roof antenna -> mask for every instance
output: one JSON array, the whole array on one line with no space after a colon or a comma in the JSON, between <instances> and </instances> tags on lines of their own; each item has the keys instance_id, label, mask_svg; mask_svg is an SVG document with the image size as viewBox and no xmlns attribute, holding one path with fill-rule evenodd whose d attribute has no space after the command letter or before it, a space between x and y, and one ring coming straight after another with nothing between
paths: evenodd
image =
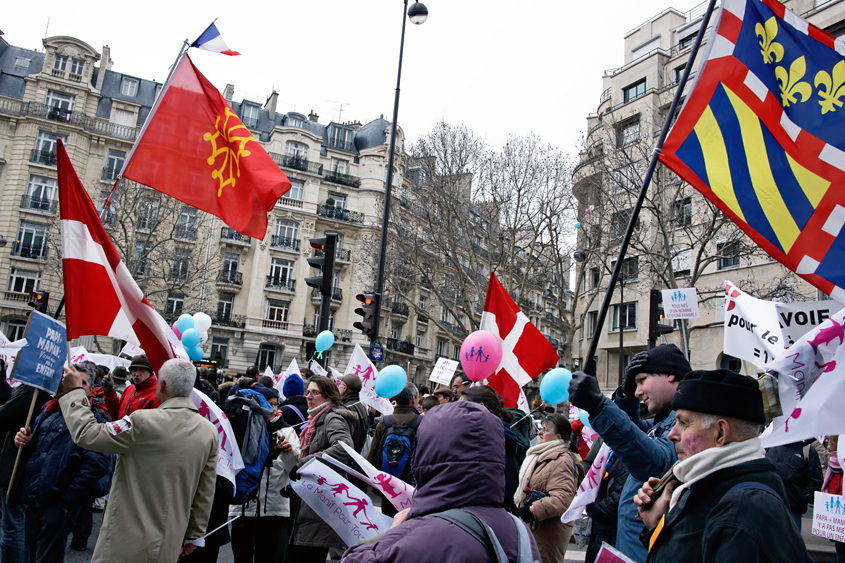
<instances>
[{"instance_id":1,"label":"roof antenna","mask_svg":"<svg viewBox=\"0 0 845 563\"><path fill-rule=\"evenodd\" d=\"M47 24L45 30L45 34L44 38L46 39L48 35L49 23L50 23L50 19L48 16Z\"/></svg>"},{"instance_id":2,"label":"roof antenna","mask_svg":"<svg viewBox=\"0 0 845 563\"><path fill-rule=\"evenodd\" d=\"M331 103L338 104L339 108L339 110L337 122L341 124L341 118L344 105L345 106L347 106L351 104L349 102L329 101Z\"/></svg>"}]
</instances>

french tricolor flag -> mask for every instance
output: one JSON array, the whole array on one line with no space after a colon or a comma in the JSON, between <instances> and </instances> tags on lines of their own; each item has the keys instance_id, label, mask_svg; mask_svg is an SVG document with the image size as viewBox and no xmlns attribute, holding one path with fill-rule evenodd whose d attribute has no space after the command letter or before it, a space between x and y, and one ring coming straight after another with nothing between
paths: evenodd
<instances>
[{"instance_id":1,"label":"french tricolor flag","mask_svg":"<svg viewBox=\"0 0 845 563\"><path fill-rule=\"evenodd\" d=\"M231 56L241 55L239 52L230 50L213 21L212 24L189 46L205 50L220 53Z\"/></svg>"}]
</instances>

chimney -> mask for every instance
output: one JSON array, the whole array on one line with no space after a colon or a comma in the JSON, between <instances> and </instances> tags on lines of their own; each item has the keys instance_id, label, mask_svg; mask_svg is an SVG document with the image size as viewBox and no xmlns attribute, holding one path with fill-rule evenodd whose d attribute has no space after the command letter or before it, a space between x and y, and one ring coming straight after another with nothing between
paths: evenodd
<instances>
[{"instance_id":1,"label":"chimney","mask_svg":"<svg viewBox=\"0 0 845 563\"><path fill-rule=\"evenodd\" d=\"M95 86L97 90L102 90L105 74L106 70L109 70L111 66L110 49L108 45L104 45L102 49L102 55L100 61L100 65L96 82Z\"/></svg>"},{"instance_id":2,"label":"chimney","mask_svg":"<svg viewBox=\"0 0 845 563\"><path fill-rule=\"evenodd\" d=\"M317 121L318 123L319 116L312 110L311 109L309 116L308 115L309 120L316 123Z\"/></svg>"},{"instance_id":3,"label":"chimney","mask_svg":"<svg viewBox=\"0 0 845 563\"><path fill-rule=\"evenodd\" d=\"M276 109L278 97L278 93L274 90L268 98L265 103L264 108L268 110L270 120L274 122L276 115Z\"/></svg>"},{"instance_id":4,"label":"chimney","mask_svg":"<svg viewBox=\"0 0 845 563\"><path fill-rule=\"evenodd\" d=\"M232 100L234 93L234 85L232 84L227 84L223 92L223 97L231 104Z\"/></svg>"}]
</instances>

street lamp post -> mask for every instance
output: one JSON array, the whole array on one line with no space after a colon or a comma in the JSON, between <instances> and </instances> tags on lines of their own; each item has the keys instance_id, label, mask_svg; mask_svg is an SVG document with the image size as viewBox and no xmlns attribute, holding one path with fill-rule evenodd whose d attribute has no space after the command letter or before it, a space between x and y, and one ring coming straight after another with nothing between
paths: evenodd
<instances>
[{"instance_id":1,"label":"street lamp post","mask_svg":"<svg viewBox=\"0 0 845 563\"><path fill-rule=\"evenodd\" d=\"M393 180L393 166L395 154L396 137L400 91L400 87L406 22L405 15L416 25L424 24L428 15L428 11L424 4L415 1L408 9L408 0L404 0L400 48L393 114L389 146L388 163L381 233L375 292L382 297L384 290L384 274L386 258L389 215L391 200L391 191ZM379 326L375 325L371 338L372 342L377 341L379 334Z\"/></svg>"}]
</instances>

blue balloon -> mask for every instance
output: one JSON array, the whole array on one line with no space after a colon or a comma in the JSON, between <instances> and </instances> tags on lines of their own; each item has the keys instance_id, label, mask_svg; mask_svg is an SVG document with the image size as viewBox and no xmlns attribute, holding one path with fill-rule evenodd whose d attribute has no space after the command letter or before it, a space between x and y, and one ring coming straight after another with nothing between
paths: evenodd
<instances>
[{"instance_id":1,"label":"blue balloon","mask_svg":"<svg viewBox=\"0 0 845 563\"><path fill-rule=\"evenodd\" d=\"M199 345L201 339L201 335L195 328L189 328L182 332L181 342L187 349L195 347Z\"/></svg>"},{"instance_id":2,"label":"blue balloon","mask_svg":"<svg viewBox=\"0 0 845 563\"><path fill-rule=\"evenodd\" d=\"M579 416L580 421L583 423L586 428L592 428L592 427L589 420L589 415L587 411L583 409L580 409Z\"/></svg>"},{"instance_id":3,"label":"blue balloon","mask_svg":"<svg viewBox=\"0 0 845 563\"><path fill-rule=\"evenodd\" d=\"M540 393L541 397L546 404L553 405L564 403L569 399L569 392L568 390L572 375L570 371L561 367L550 370L542 379L540 385Z\"/></svg>"},{"instance_id":4,"label":"blue balloon","mask_svg":"<svg viewBox=\"0 0 845 563\"><path fill-rule=\"evenodd\" d=\"M334 344L335 338L334 334L329 330L325 330L318 334L315 341L315 347L318 352L322 352L327 350Z\"/></svg>"},{"instance_id":5,"label":"blue balloon","mask_svg":"<svg viewBox=\"0 0 845 563\"><path fill-rule=\"evenodd\" d=\"M177 327L180 333L184 334L186 330L194 328L194 320L192 316L187 314L183 314L178 317L176 323Z\"/></svg>"},{"instance_id":6,"label":"blue balloon","mask_svg":"<svg viewBox=\"0 0 845 563\"><path fill-rule=\"evenodd\" d=\"M199 346L187 347L186 351L189 357L193 361L198 361L202 360L204 355L204 351Z\"/></svg>"},{"instance_id":7,"label":"blue balloon","mask_svg":"<svg viewBox=\"0 0 845 563\"><path fill-rule=\"evenodd\" d=\"M580 222L576 222L574 225L574 226L576 229L580 227L581 225L581 223Z\"/></svg>"},{"instance_id":8,"label":"blue balloon","mask_svg":"<svg viewBox=\"0 0 845 563\"><path fill-rule=\"evenodd\" d=\"M400 365L389 365L379 372L376 378L375 385L376 394L380 397L388 399L397 395L403 390L407 382L407 378L405 370Z\"/></svg>"}]
</instances>

